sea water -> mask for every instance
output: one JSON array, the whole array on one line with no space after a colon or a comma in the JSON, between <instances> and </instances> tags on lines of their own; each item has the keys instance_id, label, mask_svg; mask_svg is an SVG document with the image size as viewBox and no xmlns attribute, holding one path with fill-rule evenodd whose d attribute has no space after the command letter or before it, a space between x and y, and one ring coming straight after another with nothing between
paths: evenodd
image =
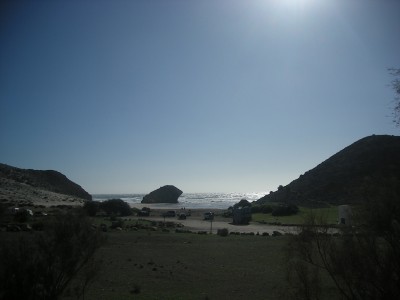
<instances>
[{"instance_id":1,"label":"sea water","mask_svg":"<svg viewBox=\"0 0 400 300\"><path fill-rule=\"evenodd\" d=\"M104 201L110 199L120 199L128 203L132 207L141 208L145 206L153 208L179 209L183 208L192 209L227 209L237 203L242 199L246 199L250 202L257 200L267 194L265 193L183 193L179 198L177 203L168 203L146 204L140 204L145 194L96 194L92 195L94 201Z\"/></svg>"}]
</instances>

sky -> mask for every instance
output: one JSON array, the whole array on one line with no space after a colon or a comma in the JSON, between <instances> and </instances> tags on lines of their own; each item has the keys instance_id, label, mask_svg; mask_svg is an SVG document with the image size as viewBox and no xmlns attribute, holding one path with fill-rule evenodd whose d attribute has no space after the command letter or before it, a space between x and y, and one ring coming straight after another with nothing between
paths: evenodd
<instances>
[{"instance_id":1,"label":"sky","mask_svg":"<svg viewBox=\"0 0 400 300\"><path fill-rule=\"evenodd\" d=\"M163 185L172 184L186 192L269 192L289 183L345 147L361 138L374 134L400 135L400 128L395 127L392 116L394 93L390 86L391 76L387 69L393 67L400 68L400 1L340 0L271 0L255 1L215 0L57 1L2 1L0 5L0 162L21 168L58 170L90 193L147 193Z\"/></svg>"}]
</instances>

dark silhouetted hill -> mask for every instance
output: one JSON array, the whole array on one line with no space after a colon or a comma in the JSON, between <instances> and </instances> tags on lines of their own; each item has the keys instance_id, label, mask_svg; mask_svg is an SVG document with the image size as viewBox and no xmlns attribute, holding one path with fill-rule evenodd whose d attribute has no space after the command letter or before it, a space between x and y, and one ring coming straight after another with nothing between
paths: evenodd
<instances>
[{"instance_id":1,"label":"dark silhouetted hill","mask_svg":"<svg viewBox=\"0 0 400 300\"><path fill-rule=\"evenodd\" d=\"M320 206L326 204L331 204L335 205L344 204L354 204L361 203L370 199L382 199L382 197L400 197L400 136L374 135L362 139L345 148L317 166L304 174L284 187L280 186L277 191L271 193L258 200L257 203L261 204L269 201L290 203L307 206Z\"/></svg>"},{"instance_id":2,"label":"dark silhouetted hill","mask_svg":"<svg viewBox=\"0 0 400 300\"><path fill-rule=\"evenodd\" d=\"M90 200L92 199L91 195L82 188L82 187L68 179L66 176L59 172L51 170L43 170L21 169L4 164L0 164L0 177L2 183L6 183L10 186L18 186L20 190L25 186L31 188L31 187L59 194L74 196L83 199Z\"/></svg>"}]
</instances>

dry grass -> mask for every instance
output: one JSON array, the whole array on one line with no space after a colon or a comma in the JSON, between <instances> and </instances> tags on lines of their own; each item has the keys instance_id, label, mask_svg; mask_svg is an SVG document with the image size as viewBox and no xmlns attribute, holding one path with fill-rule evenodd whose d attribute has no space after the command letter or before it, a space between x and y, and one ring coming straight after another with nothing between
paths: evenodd
<instances>
[{"instance_id":1,"label":"dry grass","mask_svg":"<svg viewBox=\"0 0 400 300\"><path fill-rule=\"evenodd\" d=\"M148 232L143 230L136 232L108 232L108 243L99 250L98 257L102 259L101 269L96 280L87 290L85 299L260 299L276 299L281 297L285 289L284 248L288 237L236 236L221 237L214 235L180 234L176 233Z\"/></svg>"}]
</instances>

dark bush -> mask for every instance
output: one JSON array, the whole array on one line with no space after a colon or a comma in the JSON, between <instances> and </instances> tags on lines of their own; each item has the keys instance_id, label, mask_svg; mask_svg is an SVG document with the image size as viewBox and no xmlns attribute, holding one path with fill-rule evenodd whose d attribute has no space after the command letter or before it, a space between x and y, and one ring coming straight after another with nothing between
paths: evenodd
<instances>
[{"instance_id":1,"label":"dark bush","mask_svg":"<svg viewBox=\"0 0 400 300\"><path fill-rule=\"evenodd\" d=\"M7 209L7 206L5 204L1 203L0 204L0 216L1 218L6 211Z\"/></svg>"},{"instance_id":2,"label":"dark bush","mask_svg":"<svg viewBox=\"0 0 400 300\"><path fill-rule=\"evenodd\" d=\"M112 199L101 202L100 203L100 209L107 213L107 215L111 215L113 214L121 216L127 216L132 215L132 210L128 204L122 200L120 199Z\"/></svg>"},{"instance_id":3,"label":"dark bush","mask_svg":"<svg viewBox=\"0 0 400 300\"><path fill-rule=\"evenodd\" d=\"M33 225L31 225L33 230L38 231L40 231L44 229L44 223L39 221L40 222L35 222L31 224Z\"/></svg>"},{"instance_id":4,"label":"dark bush","mask_svg":"<svg viewBox=\"0 0 400 300\"><path fill-rule=\"evenodd\" d=\"M140 209L133 207L135 208L131 208L132 213L133 215L137 215L142 211Z\"/></svg>"},{"instance_id":5,"label":"dark bush","mask_svg":"<svg viewBox=\"0 0 400 300\"><path fill-rule=\"evenodd\" d=\"M122 219L118 218L117 218L113 221L112 222L111 228L114 229L118 227L122 228L124 224L124 221Z\"/></svg>"},{"instance_id":6,"label":"dark bush","mask_svg":"<svg viewBox=\"0 0 400 300\"><path fill-rule=\"evenodd\" d=\"M28 211L24 209L19 209L14 215L14 221L20 223L22 223L27 222L30 216L29 212Z\"/></svg>"},{"instance_id":7,"label":"dark bush","mask_svg":"<svg viewBox=\"0 0 400 300\"><path fill-rule=\"evenodd\" d=\"M5 237L8 241L0 244L0 299L58 299L79 271L84 269L88 270L89 266L93 266L93 255L101 243L102 239L98 232L93 230L90 223L83 215L67 214L56 217L45 226L45 230L41 232L34 232L28 235L12 235ZM86 276L82 282L88 283L91 278ZM84 293L84 286L79 289Z\"/></svg>"},{"instance_id":8,"label":"dark bush","mask_svg":"<svg viewBox=\"0 0 400 300\"><path fill-rule=\"evenodd\" d=\"M228 236L229 232L227 228L222 228L224 229L218 229L217 231L217 235L224 237Z\"/></svg>"},{"instance_id":9,"label":"dark bush","mask_svg":"<svg viewBox=\"0 0 400 300\"><path fill-rule=\"evenodd\" d=\"M98 212L100 204L98 201L85 201L83 208L87 215L90 216L96 216L97 211Z\"/></svg>"},{"instance_id":10,"label":"dark bush","mask_svg":"<svg viewBox=\"0 0 400 300\"><path fill-rule=\"evenodd\" d=\"M250 207L252 206L250 202L249 201L245 199L241 199L238 203L234 204L233 208L235 209L237 208Z\"/></svg>"}]
</instances>

